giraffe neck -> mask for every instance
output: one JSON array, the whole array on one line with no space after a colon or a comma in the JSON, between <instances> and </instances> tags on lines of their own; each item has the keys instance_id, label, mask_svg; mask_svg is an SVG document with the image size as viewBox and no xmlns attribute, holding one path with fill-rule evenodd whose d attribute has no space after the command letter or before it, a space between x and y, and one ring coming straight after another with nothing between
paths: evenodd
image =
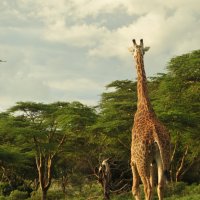
<instances>
[{"instance_id":1,"label":"giraffe neck","mask_svg":"<svg viewBox=\"0 0 200 200\"><path fill-rule=\"evenodd\" d=\"M144 67L143 56L141 55L139 55L135 57L137 72L137 97L138 95L137 107L138 111L140 109L144 110L144 109L148 111L152 111L153 110L150 102L148 93L147 84L147 80Z\"/></svg>"}]
</instances>

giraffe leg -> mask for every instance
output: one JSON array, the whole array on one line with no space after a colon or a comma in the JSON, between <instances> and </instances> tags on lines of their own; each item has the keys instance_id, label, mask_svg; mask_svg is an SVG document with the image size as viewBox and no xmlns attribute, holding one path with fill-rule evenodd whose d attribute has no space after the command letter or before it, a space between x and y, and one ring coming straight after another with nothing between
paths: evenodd
<instances>
[{"instance_id":1,"label":"giraffe leg","mask_svg":"<svg viewBox=\"0 0 200 200\"><path fill-rule=\"evenodd\" d=\"M147 163L143 162L145 163L140 163L140 166L137 167L139 167L138 170L139 168L138 172L140 176L144 187L145 199L146 200L151 200L152 198L152 190L150 178L150 163Z\"/></svg>"},{"instance_id":2,"label":"giraffe leg","mask_svg":"<svg viewBox=\"0 0 200 200\"><path fill-rule=\"evenodd\" d=\"M163 167L160 157L157 159L158 176L158 181L157 192L159 200L163 200L163 192L165 180L163 171Z\"/></svg>"},{"instance_id":3,"label":"giraffe leg","mask_svg":"<svg viewBox=\"0 0 200 200\"><path fill-rule=\"evenodd\" d=\"M133 196L134 196L136 200L140 200L140 195L139 180L140 180L138 172L135 164L134 164L130 167L132 168L133 180L132 190Z\"/></svg>"},{"instance_id":4,"label":"giraffe leg","mask_svg":"<svg viewBox=\"0 0 200 200\"><path fill-rule=\"evenodd\" d=\"M146 200L151 200L152 198L152 189L150 181L150 177L144 176L142 176L141 179L144 187L145 199Z\"/></svg>"}]
</instances>

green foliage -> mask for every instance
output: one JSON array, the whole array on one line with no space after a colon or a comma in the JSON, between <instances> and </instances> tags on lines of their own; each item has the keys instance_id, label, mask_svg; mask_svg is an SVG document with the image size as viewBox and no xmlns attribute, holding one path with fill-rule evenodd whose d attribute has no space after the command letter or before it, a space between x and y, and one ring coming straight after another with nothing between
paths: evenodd
<instances>
[{"instance_id":1,"label":"green foliage","mask_svg":"<svg viewBox=\"0 0 200 200\"><path fill-rule=\"evenodd\" d=\"M122 134L125 132L130 131L132 126L134 113L136 110L136 101L137 97L136 92L136 84L130 81L126 80L124 81L115 81L110 84L106 86L108 92L102 94L102 99L100 103L100 109L101 109L99 121L97 124L97 128L101 128L101 130L102 130L111 136L116 137L120 134ZM111 90L111 92L108 91ZM98 126L99 123L99 127Z\"/></svg>"},{"instance_id":2,"label":"green foliage","mask_svg":"<svg viewBox=\"0 0 200 200\"><path fill-rule=\"evenodd\" d=\"M136 111L136 101L137 97L136 92L136 84L128 80L122 81L115 81L106 86L107 92L103 93L101 101L99 107L100 110L99 117L96 124L93 127L93 131L98 138L99 143L102 147L102 151L100 153L101 159L107 157L111 157L122 158L127 161L130 156L130 150L129 150L131 139L131 132L133 121L134 112Z\"/></svg>"},{"instance_id":3,"label":"green foliage","mask_svg":"<svg viewBox=\"0 0 200 200\"><path fill-rule=\"evenodd\" d=\"M48 200L64 200L65 198L63 192L55 190L53 190L55 191L51 190L48 192L47 199ZM27 199L30 200L41 200L41 192L39 191L35 192L32 192L31 198Z\"/></svg>"},{"instance_id":4,"label":"green foliage","mask_svg":"<svg viewBox=\"0 0 200 200\"><path fill-rule=\"evenodd\" d=\"M173 199L182 200L198 200L200 197L200 185L192 184L193 185L188 185L185 183L180 182L178 183L169 185L166 192L167 200L175 200Z\"/></svg>"},{"instance_id":5,"label":"green foliage","mask_svg":"<svg viewBox=\"0 0 200 200\"><path fill-rule=\"evenodd\" d=\"M84 184L82 187L68 188L68 192L66 198L66 199L70 199L74 200L78 199L81 200L90 199L94 198L98 200L102 199L102 195L103 193L102 189L99 184L89 183L91 184Z\"/></svg>"},{"instance_id":6,"label":"green foliage","mask_svg":"<svg viewBox=\"0 0 200 200\"><path fill-rule=\"evenodd\" d=\"M15 177L15 179L12 177L8 177L10 178L10 182L9 183L7 182L0 182L0 195L5 196L11 195L10 194L14 191L19 191L24 192L29 195L33 191L31 187L26 184L24 180L19 180L19 179ZM14 194L18 192L16 192L13 194L16 195Z\"/></svg>"},{"instance_id":7,"label":"green foliage","mask_svg":"<svg viewBox=\"0 0 200 200\"><path fill-rule=\"evenodd\" d=\"M189 147L184 163L184 168L186 169L190 166L199 161L200 155L200 148L198 144L200 140L199 130L200 128L200 85L200 50L172 58L167 67L169 71L166 75L162 75L159 79L158 89L152 93L156 99L153 103L158 115L166 124L170 130L173 142L176 143L177 147L175 154L175 160L173 160L172 166L176 169L180 166L180 159L184 154L186 148ZM182 169L177 177L180 180L187 171L185 171Z\"/></svg>"},{"instance_id":8,"label":"green foliage","mask_svg":"<svg viewBox=\"0 0 200 200\"><path fill-rule=\"evenodd\" d=\"M165 190L165 195L166 197L170 197L172 195L180 195L178 196L182 195L187 185L186 183L182 182L178 182L176 183L172 183L168 185L167 186Z\"/></svg>"},{"instance_id":9,"label":"green foliage","mask_svg":"<svg viewBox=\"0 0 200 200\"><path fill-rule=\"evenodd\" d=\"M21 191L17 190L13 190L15 191L12 191L9 197L10 200L24 200L28 198L28 193L26 192Z\"/></svg>"},{"instance_id":10,"label":"green foliage","mask_svg":"<svg viewBox=\"0 0 200 200\"><path fill-rule=\"evenodd\" d=\"M0 194L3 196L9 195L11 193L12 189L12 188L9 183L6 183L0 182Z\"/></svg>"},{"instance_id":11,"label":"green foliage","mask_svg":"<svg viewBox=\"0 0 200 200\"><path fill-rule=\"evenodd\" d=\"M0 200L8 200L8 198L3 196L0 196Z\"/></svg>"}]
</instances>

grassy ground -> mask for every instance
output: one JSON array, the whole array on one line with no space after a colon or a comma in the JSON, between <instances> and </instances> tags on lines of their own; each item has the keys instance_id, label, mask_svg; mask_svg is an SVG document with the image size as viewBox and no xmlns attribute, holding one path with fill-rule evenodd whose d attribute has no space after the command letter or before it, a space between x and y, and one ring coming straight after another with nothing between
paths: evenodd
<instances>
[{"instance_id":1,"label":"grassy ground","mask_svg":"<svg viewBox=\"0 0 200 200\"><path fill-rule=\"evenodd\" d=\"M67 193L64 195L62 191L57 187L53 187L49 190L48 195L48 200L102 200L102 189L99 184L95 183L91 184L86 184L82 187L70 187L70 185L67 189ZM175 183L177 184L172 184L168 185L165 191L165 200L200 200L200 185L188 185L185 183ZM42 195L38 192L33 192L31 198L27 198L25 193L18 191L13 191L10 196L6 197L0 196L0 200L40 200ZM111 200L131 200L135 199L132 196L131 192L127 192L129 193L117 194L119 195L113 194L111 194ZM156 194L156 192L155 192L153 200L158 200L158 198ZM143 190L141 185L141 194L144 200L144 195Z\"/></svg>"},{"instance_id":2,"label":"grassy ground","mask_svg":"<svg viewBox=\"0 0 200 200\"><path fill-rule=\"evenodd\" d=\"M166 189L165 190L165 199L168 200L200 200L200 185L195 184L191 185L187 185L186 183L179 182L181 183L172 184L168 185ZM95 184L91 186L86 186L82 188L82 191L77 192L77 196L72 195L69 199L73 199L73 200L77 199L84 200L102 200L102 191L97 184ZM111 195L111 200L133 200L132 194L130 191L129 193L123 194L118 195L114 194ZM152 199L158 200L158 198L155 190L154 193L154 198ZM142 187L141 188L141 195L143 198L144 200L144 195Z\"/></svg>"}]
</instances>

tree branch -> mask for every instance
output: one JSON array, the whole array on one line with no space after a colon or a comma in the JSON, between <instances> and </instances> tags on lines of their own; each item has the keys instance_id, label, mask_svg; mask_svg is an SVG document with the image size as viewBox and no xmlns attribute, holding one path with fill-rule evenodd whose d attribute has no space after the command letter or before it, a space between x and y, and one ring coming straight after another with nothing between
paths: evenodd
<instances>
[{"instance_id":1,"label":"tree branch","mask_svg":"<svg viewBox=\"0 0 200 200\"><path fill-rule=\"evenodd\" d=\"M176 182L178 182L181 172L183 168L185 159L188 153L188 150L189 148L187 144L185 151L181 160L180 166L179 167L176 173Z\"/></svg>"}]
</instances>

